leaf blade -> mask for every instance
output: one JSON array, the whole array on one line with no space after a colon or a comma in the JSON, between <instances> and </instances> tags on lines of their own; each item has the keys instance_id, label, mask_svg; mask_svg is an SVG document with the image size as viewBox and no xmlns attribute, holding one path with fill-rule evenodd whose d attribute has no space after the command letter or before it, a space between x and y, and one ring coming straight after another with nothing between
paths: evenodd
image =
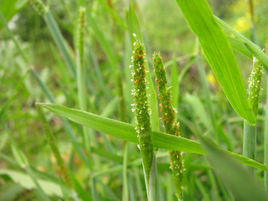
<instances>
[{"instance_id":1,"label":"leaf blade","mask_svg":"<svg viewBox=\"0 0 268 201\"><path fill-rule=\"evenodd\" d=\"M201 143L208 155L207 156L209 161L212 165L214 167L215 171L219 177L232 192L237 200L251 201L252 200L267 200L267 194L264 190L261 185L253 175L234 160L226 154L226 152L219 148L207 137L203 136L199 136ZM246 177L247 182L244 182Z\"/></svg>"},{"instance_id":2,"label":"leaf blade","mask_svg":"<svg viewBox=\"0 0 268 201\"><path fill-rule=\"evenodd\" d=\"M194 1L196 0L176 0L187 21L189 25L192 30L197 36L199 40L207 60L209 64L224 92L228 100L238 115L247 120L250 124L255 124L256 120L252 110L247 100L246 90L244 85L242 76L230 44L226 36L215 20L211 10L206 0Z\"/></svg>"},{"instance_id":3,"label":"leaf blade","mask_svg":"<svg viewBox=\"0 0 268 201\"><path fill-rule=\"evenodd\" d=\"M138 143L136 133L133 125L122 122L116 120L105 118L95 114L90 113L75 109L69 108L63 106L52 104L43 104L38 103L42 106L60 116L65 117L77 123L91 128L118 138L129 141L134 143ZM181 137L170 135L166 133L156 131L152 131L153 143L155 147L161 148L169 150L173 150L204 155L205 153L203 149L199 143L193 140L188 139ZM262 164L258 162L233 152L225 151L228 154L234 157L240 162L246 165L257 168L261 170L268 171L268 166Z\"/></svg>"}]
</instances>

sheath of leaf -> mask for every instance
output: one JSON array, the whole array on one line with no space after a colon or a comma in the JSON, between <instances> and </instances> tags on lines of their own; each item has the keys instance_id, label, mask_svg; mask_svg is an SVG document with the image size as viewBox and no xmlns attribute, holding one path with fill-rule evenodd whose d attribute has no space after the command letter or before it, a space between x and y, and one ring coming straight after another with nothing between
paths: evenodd
<instances>
[{"instance_id":1,"label":"sheath of leaf","mask_svg":"<svg viewBox=\"0 0 268 201\"><path fill-rule=\"evenodd\" d=\"M165 69L160 54L156 53L153 57L154 66L154 70L156 77L155 81L157 82L158 95L160 103L161 119L163 122L166 132L170 134L180 136L179 127L175 119L175 111L173 107L172 106L172 101L170 92L167 88L167 81ZM173 174L174 178L176 195L179 200L181 199L182 189L182 185L184 166L182 155L182 153L178 151L171 151L169 152L170 158L170 164Z\"/></svg>"},{"instance_id":2,"label":"sheath of leaf","mask_svg":"<svg viewBox=\"0 0 268 201\"><path fill-rule=\"evenodd\" d=\"M43 15L45 11L45 7L46 8L42 1L40 0L30 0L30 2L33 7L39 15Z\"/></svg>"},{"instance_id":3,"label":"sheath of leaf","mask_svg":"<svg viewBox=\"0 0 268 201\"><path fill-rule=\"evenodd\" d=\"M249 102L252 107L253 110L256 116L258 109L259 96L261 88L261 83L263 71L263 69L259 62L255 60L255 58L254 57L254 62L252 71L249 78L249 86L248 90L249 96Z\"/></svg>"},{"instance_id":4,"label":"sheath of leaf","mask_svg":"<svg viewBox=\"0 0 268 201\"><path fill-rule=\"evenodd\" d=\"M133 97L134 95L135 103L133 108L136 112L136 131L138 138L140 151L142 156L144 170L145 172L147 186L150 179L150 173L152 168L153 156L153 146L151 134L151 129L149 111L147 98L146 91L146 84L147 82L145 78L146 76L145 63L144 59L145 55L144 47L137 40L134 44L134 48L132 56L132 64L133 69L132 73L134 86L132 93Z\"/></svg>"}]
</instances>

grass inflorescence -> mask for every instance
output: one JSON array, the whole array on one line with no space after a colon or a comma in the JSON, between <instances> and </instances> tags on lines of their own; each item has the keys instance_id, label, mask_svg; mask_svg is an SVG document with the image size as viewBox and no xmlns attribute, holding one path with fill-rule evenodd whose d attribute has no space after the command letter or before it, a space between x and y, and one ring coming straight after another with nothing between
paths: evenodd
<instances>
[{"instance_id":1,"label":"grass inflorescence","mask_svg":"<svg viewBox=\"0 0 268 201\"><path fill-rule=\"evenodd\" d=\"M138 136L139 146L141 152L145 174L147 185L149 185L150 177L154 155L154 151L153 146L151 134L151 127L149 111L147 96L146 87L147 89L146 83L147 83L146 79L145 60L145 53L143 45L140 42L136 41L134 43L134 48L132 54L132 68L133 81L134 87L132 91L132 94L135 100L135 102L133 106L133 110L135 110L136 116L136 131Z\"/></svg>"},{"instance_id":2,"label":"grass inflorescence","mask_svg":"<svg viewBox=\"0 0 268 201\"><path fill-rule=\"evenodd\" d=\"M160 109L162 117L161 118L164 124L166 132L173 135L180 136L179 128L179 124L176 122L175 115L175 110L173 107L171 95L170 91L167 86L167 82L166 71L163 65L162 57L161 57L159 53L155 53L153 57L154 68L155 76L156 74L156 78L155 80L157 84L158 94L160 105ZM172 170L174 179L176 195L179 200L180 200L182 196L183 184L183 180L184 164L183 159L182 152L176 151L169 151L170 157L170 166Z\"/></svg>"},{"instance_id":3,"label":"grass inflorescence","mask_svg":"<svg viewBox=\"0 0 268 201\"><path fill-rule=\"evenodd\" d=\"M30 2L32 6L36 11L39 15L43 15L45 13L46 7L42 1L40 0L30 0Z\"/></svg>"},{"instance_id":4,"label":"grass inflorescence","mask_svg":"<svg viewBox=\"0 0 268 201\"><path fill-rule=\"evenodd\" d=\"M254 58L253 63L253 68L250 75L249 79L248 88L248 100L256 116L258 115L258 108L260 92L262 84L262 80L263 68L260 64L260 63L255 60ZM246 122L244 122L244 127L243 148L243 155L244 155L250 158L255 159L256 157L256 140L257 134L256 125L250 125Z\"/></svg>"},{"instance_id":5,"label":"grass inflorescence","mask_svg":"<svg viewBox=\"0 0 268 201\"><path fill-rule=\"evenodd\" d=\"M253 64L253 68L250 75L249 82L248 92L249 96L249 102L252 107L253 111L254 111L255 115L257 115L259 102L260 92L262 84L263 67L261 65L258 60L257 62L255 58L254 59Z\"/></svg>"}]
</instances>

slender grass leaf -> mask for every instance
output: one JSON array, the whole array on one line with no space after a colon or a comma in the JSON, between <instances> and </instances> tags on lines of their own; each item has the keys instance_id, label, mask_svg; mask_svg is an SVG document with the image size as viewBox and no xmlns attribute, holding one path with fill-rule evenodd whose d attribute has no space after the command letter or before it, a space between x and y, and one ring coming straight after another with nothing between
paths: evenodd
<instances>
[{"instance_id":1,"label":"slender grass leaf","mask_svg":"<svg viewBox=\"0 0 268 201\"><path fill-rule=\"evenodd\" d=\"M104 149L93 147L91 147L91 151L96 154L103 157L103 158L113 161L120 163L124 162L123 161L123 158L122 157L112 153L108 151L102 150Z\"/></svg>"},{"instance_id":2,"label":"slender grass leaf","mask_svg":"<svg viewBox=\"0 0 268 201\"><path fill-rule=\"evenodd\" d=\"M266 71L267 73L268 71L268 56L261 51L256 45L249 43L245 43L245 45L254 56L262 63L264 68Z\"/></svg>"},{"instance_id":3,"label":"slender grass leaf","mask_svg":"<svg viewBox=\"0 0 268 201\"><path fill-rule=\"evenodd\" d=\"M216 22L214 18L211 10L206 0L194 1L196 0L176 0L183 13L188 23L192 30L197 36L199 40L207 60L210 66L222 88L227 98L234 109L238 114L238 115L247 120L250 124L255 124L256 120L253 112L248 102L247 97L246 90L243 81L243 79L233 52L228 40L225 34Z\"/></svg>"},{"instance_id":4,"label":"slender grass leaf","mask_svg":"<svg viewBox=\"0 0 268 201\"><path fill-rule=\"evenodd\" d=\"M122 189L123 187L122 194L122 200L128 201L129 200L128 185L128 171L127 173L128 167L128 144L129 143L125 142L123 148L124 146L123 165L123 169L122 174L123 180L123 184Z\"/></svg>"},{"instance_id":5,"label":"slender grass leaf","mask_svg":"<svg viewBox=\"0 0 268 201\"><path fill-rule=\"evenodd\" d=\"M124 22L117 14L114 10L112 6L111 7L106 4L108 3L103 1L105 0L98 0L98 1L102 7L103 7L105 11L109 13L113 18L120 26L121 28L126 30L127 29L127 25Z\"/></svg>"},{"instance_id":6,"label":"slender grass leaf","mask_svg":"<svg viewBox=\"0 0 268 201\"><path fill-rule=\"evenodd\" d=\"M46 186L41 186L40 182L37 180L36 176L30 167L27 167L26 170L27 173L30 177L36 188L36 194L39 199L40 200L47 201L51 201L51 200L48 196L43 189Z\"/></svg>"},{"instance_id":7,"label":"slender grass leaf","mask_svg":"<svg viewBox=\"0 0 268 201\"><path fill-rule=\"evenodd\" d=\"M211 121L210 121L205 108L203 104L199 98L198 96L190 94L186 94L185 98L189 105L192 107L195 114L195 115L206 128L206 129L210 129L211 125Z\"/></svg>"},{"instance_id":8,"label":"slender grass leaf","mask_svg":"<svg viewBox=\"0 0 268 201\"><path fill-rule=\"evenodd\" d=\"M233 29L232 27L227 24L222 20L215 16L215 21L228 32L229 32L231 36L229 37L231 38L235 37L236 41L235 42L231 40L231 43L234 48L238 51L242 53L251 58L254 57L251 55L253 55L263 64L266 71L268 71L268 55L267 55L262 51L260 47L238 32Z\"/></svg>"},{"instance_id":9,"label":"slender grass leaf","mask_svg":"<svg viewBox=\"0 0 268 201\"><path fill-rule=\"evenodd\" d=\"M94 35L102 47L102 48L104 51L111 66L111 70L112 76L116 84L117 80L117 71L119 70L117 64L116 56L113 50L111 45L107 39L106 39L104 34L99 28L96 21L95 20L88 11L87 13L86 11L86 17L91 31L92 30L94 34Z\"/></svg>"},{"instance_id":10,"label":"slender grass leaf","mask_svg":"<svg viewBox=\"0 0 268 201\"><path fill-rule=\"evenodd\" d=\"M5 0L1 0L0 3L0 11L3 15L6 20L8 21L22 9L28 2L28 0L8 0L10 1ZM0 31L3 27L0 23Z\"/></svg>"},{"instance_id":11,"label":"slender grass leaf","mask_svg":"<svg viewBox=\"0 0 268 201\"><path fill-rule=\"evenodd\" d=\"M207 156L209 161L212 165L214 167L215 171L220 178L225 184L232 192L234 196L237 200L250 201L254 200L263 201L267 200L268 195L260 184L255 177L254 177L243 167L229 156L224 151L219 148L208 138L204 136L199 136L201 143L205 150L208 155Z\"/></svg>"},{"instance_id":12,"label":"slender grass leaf","mask_svg":"<svg viewBox=\"0 0 268 201\"><path fill-rule=\"evenodd\" d=\"M137 40L141 41L139 42L144 42L143 39L141 31L139 25L138 19L133 8L132 4L130 2L128 13L127 11L127 15L128 27L130 36L132 44Z\"/></svg>"},{"instance_id":13,"label":"slender grass leaf","mask_svg":"<svg viewBox=\"0 0 268 201\"><path fill-rule=\"evenodd\" d=\"M66 131L68 135L68 136L71 140L74 145L74 147L76 150L82 161L89 167L89 163L86 158L84 153L83 153L81 148L78 143L76 137L73 132L70 126L68 121L66 119L62 118L61 119L61 120L63 124L64 128ZM35 71L31 70L30 71L30 72L35 81L36 81L42 90L46 97L51 103L55 103L55 100L50 91L47 87L41 80Z\"/></svg>"},{"instance_id":14,"label":"slender grass leaf","mask_svg":"<svg viewBox=\"0 0 268 201\"><path fill-rule=\"evenodd\" d=\"M251 59L253 59L253 55L252 54L245 45L244 43L239 40L235 38L231 37L228 36L228 39L232 47L232 48L248 57Z\"/></svg>"},{"instance_id":15,"label":"slender grass leaf","mask_svg":"<svg viewBox=\"0 0 268 201\"><path fill-rule=\"evenodd\" d=\"M21 172L12 170L2 169L0 171L0 175L7 175L15 182L19 184L24 188L31 190L31 189L35 189L36 187L30 176L27 175ZM44 192L48 195L55 195L59 197L61 197L63 196L59 185L50 181L46 181L41 179L37 181L39 182L39 183Z\"/></svg>"},{"instance_id":16,"label":"slender grass leaf","mask_svg":"<svg viewBox=\"0 0 268 201\"><path fill-rule=\"evenodd\" d=\"M76 74L75 69L75 65L73 60L71 56L68 51L68 49L65 42L63 37L57 24L53 16L50 11L49 11L44 14L44 19L48 27L54 41L59 49L65 63L72 76L75 77Z\"/></svg>"},{"instance_id":17,"label":"slender grass leaf","mask_svg":"<svg viewBox=\"0 0 268 201\"><path fill-rule=\"evenodd\" d=\"M184 77L194 62L194 57L193 57L189 58L189 59L180 72L178 76L178 96L177 100L180 101L182 96L182 94L180 92L181 88L180 90L180 86ZM174 107L177 109L179 108ZM177 113L176 116L178 116Z\"/></svg>"},{"instance_id":18,"label":"slender grass leaf","mask_svg":"<svg viewBox=\"0 0 268 201\"><path fill-rule=\"evenodd\" d=\"M90 59L89 59L95 70L96 75L96 79L98 83L98 85L103 91L107 96L108 97L112 96L111 95L111 93L108 89L107 91L106 88L102 73L101 74L100 68L98 62L96 58L96 56L92 49L90 45L86 43L86 48L88 52L88 55Z\"/></svg>"},{"instance_id":19,"label":"slender grass leaf","mask_svg":"<svg viewBox=\"0 0 268 201\"><path fill-rule=\"evenodd\" d=\"M68 108L63 106L52 104L43 104L39 104L44 107L58 115L65 117L77 123L91 128L96 130L127 141L138 143L135 129L133 125L118 121L102 117L98 115L90 113L75 109ZM161 148L169 150L176 150L184 152L199 154L203 155L205 153L203 149L199 143L195 141L181 137L176 136L161 132L156 131L152 131L153 143L155 147ZM238 154L228 151L224 151L228 154L231 155L235 158L240 162L246 165L260 169L268 172L268 167L260 163L248 158Z\"/></svg>"},{"instance_id":20,"label":"slender grass leaf","mask_svg":"<svg viewBox=\"0 0 268 201\"><path fill-rule=\"evenodd\" d=\"M84 153L83 153L81 148L78 144L75 136L67 120L63 118L61 118L61 120L63 123L64 129L65 129L75 148L78 154L84 163L88 166L90 166L89 165ZM42 90L46 97L51 103L55 103L55 99L52 95L52 94L45 84L42 81L39 77L37 73L32 69L30 69L30 73L31 75L38 84L39 86ZM3 17L1 13L0 14L0 19L7 31L9 35L16 47L19 52L19 53L25 62L25 63L29 64L29 60L28 59L25 55L23 51L17 41L12 32L7 25L5 18Z\"/></svg>"}]
</instances>

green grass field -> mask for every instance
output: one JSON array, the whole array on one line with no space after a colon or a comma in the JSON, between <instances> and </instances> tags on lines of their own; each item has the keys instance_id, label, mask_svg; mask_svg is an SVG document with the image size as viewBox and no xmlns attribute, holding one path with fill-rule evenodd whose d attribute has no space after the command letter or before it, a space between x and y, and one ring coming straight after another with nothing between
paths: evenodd
<instances>
[{"instance_id":1,"label":"green grass field","mask_svg":"<svg viewBox=\"0 0 268 201\"><path fill-rule=\"evenodd\" d=\"M0 0L0 201L73 201L224 201L268 201L268 76L268 0L173 0L169 1L155 0L81 0L77 1L25 0Z\"/></svg>"}]
</instances>

